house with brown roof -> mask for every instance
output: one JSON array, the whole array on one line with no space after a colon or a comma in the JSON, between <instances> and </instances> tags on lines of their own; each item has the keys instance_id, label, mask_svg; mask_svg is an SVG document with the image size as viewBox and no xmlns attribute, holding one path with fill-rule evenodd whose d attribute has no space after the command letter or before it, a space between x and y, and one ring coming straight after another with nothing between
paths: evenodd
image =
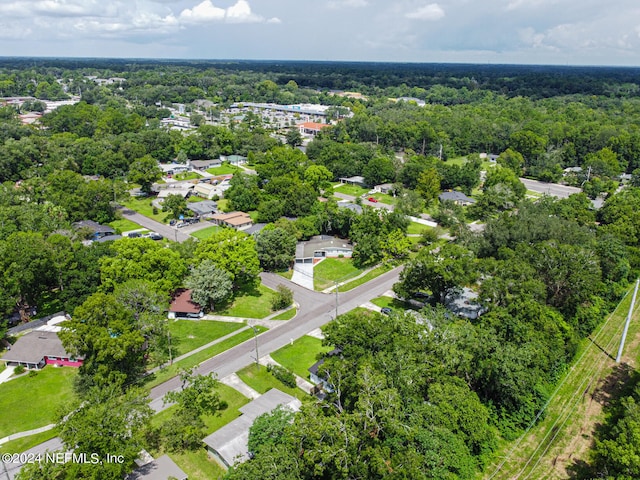
<instances>
[{"instance_id":1,"label":"house with brown roof","mask_svg":"<svg viewBox=\"0 0 640 480\"><path fill-rule=\"evenodd\" d=\"M251 227L253 223L250 216L246 213L237 211L235 212L223 213L212 215L210 219L214 224L222 226L226 226L238 230L245 230Z\"/></svg>"},{"instance_id":2,"label":"house with brown roof","mask_svg":"<svg viewBox=\"0 0 640 480\"><path fill-rule=\"evenodd\" d=\"M191 290L187 289L180 289L176 291L169 308L168 318L172 319L187 318L202 318L204 314L204 311L202 307L191 299Z\"/></svg>"}]
</instances>

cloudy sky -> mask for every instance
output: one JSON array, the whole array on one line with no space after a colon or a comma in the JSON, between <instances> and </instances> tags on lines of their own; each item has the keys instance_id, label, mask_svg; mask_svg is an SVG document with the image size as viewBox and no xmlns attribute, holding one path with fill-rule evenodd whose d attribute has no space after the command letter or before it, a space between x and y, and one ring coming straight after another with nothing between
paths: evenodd
<instances>
[{"instance_id":1,"label":"cloudy sky","mask_svg":"<svg viewBox=\"0 0 640 480\"><path fill-rule=\"evenodd\" d=\"M580 65L621 65L640 66L640 0L437 0L205 0L0 0L0 56L131 57L225 59L282 59L543 64Z\"/></svg>"}]
</instances>

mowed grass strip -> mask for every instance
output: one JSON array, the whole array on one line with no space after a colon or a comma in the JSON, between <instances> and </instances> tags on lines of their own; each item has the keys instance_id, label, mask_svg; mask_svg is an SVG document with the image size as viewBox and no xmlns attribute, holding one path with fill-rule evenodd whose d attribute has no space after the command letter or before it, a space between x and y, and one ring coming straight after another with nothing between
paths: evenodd
<instances>
[{"instance_id":1,"label":"mowed grass strip","mask_svg":"<svg viewBox=\"0 0 640 480\"><path fill-rule=\"evenodd\" d=\"M199 347L233 332L243 327L244 323L228 322L224 322L205 320L178 320L169 322L169 330L171 334L172 350L174 355L178 356L193 350Z\"/></svg>"},{"instance_id":2,"label":"mowed grass strip","mask_svg":"<svg viewBox=\"0 0 640 480\"><path fill-rule=\"evenodd\" d=\"M150 389L178 375L180 369L187 369L196 366L210 358L255 337L252 328L238 333L232 337L199 352L156 372L147 378L144 384L145 389ZM258 335L268 329L257 325Z\"/></svg>"},{"instance_id":3,"label":"mowed grass strip","mask_svg":"<svg viewBox=\"0 0 640 480\"><path fill-rule=\"evenodd\" d=\"M391 270L393 267L386 265L381 265L368 272L364 275L346 284L339 287L340 292L348 291L361 285Z\"/></svg>"},{"instance_id":4,"label":"mowed grass strip","mask_svg":"<svg viewBox=\"0 0 640 480\"><path fill-rule=\"evenodd\" d=\"M47 366L34 376L28 375L0 384L0 438L19 432L31 430L57 422L60 407L74 399L73 380L78 372L76 368Z\"/></svg>"},{"instance_id":5,"label":"mowed grass strip","mask_svg":"<svg viewBox=\"0 0 640 480\"><path fill-rule=\"evenodd\" d=\"M56 437L59 433L57 428L54 428L45 432L24 437L13 440L0 445L0 453L21 453L46 441Z\"/></svg>"},{"instance_id":6,"label":"mowed grass strip","mask_svg":"<svg viewBox=\"0 0 640 480\"><path fill-rule=\"evenodd\" d=\"M354 266L352 258L326 258L314 267L314 286L315 290L323 290L334 285L334 281L341 282L360 274L365 270Z\"/></svg>"},{"instance_id":7,"label":"mowed grass strip","mask_svg":"<svg viewBox=\"0 0 640 480\"><path fill-rule=\"evenodd\" d=\"M287 345L272 353L271 356L274 360L292 372L305 379L309 379L309 373L308 368L316 363L318 354L329 352L333 348L329 346L323 346L321 340L317 338L306 335L295 341L291 345Z\"/></svg>"},{"instance_id":8,"label":"mowed grass strip","mask_svg":"<svg viewBox=\"0 0 640 480\"><path fill-rule=\"evenodd\" d=\"M289 320L293 318L297 314L297 310L296 308L292 308L290 309L285 311L276 316L271 318L271 320Z\"/></svg>"}]
</instances>

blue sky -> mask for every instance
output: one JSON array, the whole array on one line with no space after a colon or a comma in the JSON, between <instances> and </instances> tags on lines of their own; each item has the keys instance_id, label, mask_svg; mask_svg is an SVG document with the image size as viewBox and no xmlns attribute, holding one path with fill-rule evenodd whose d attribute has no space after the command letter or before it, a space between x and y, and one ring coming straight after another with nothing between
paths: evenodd
<instances>
[{"instance_id":1,"label":"blue sky","mask_svg":"<svg viewBox=\"0 0 640 480\"><path fill-rule=\"evenodd\" d=\"M575 65L619 65L640 66L640 0L443 0L436 2L416 0L13 0L0 0L0 56L49 56L238 59L279 59L546 64Z\"/></svg>"}]
</instances>

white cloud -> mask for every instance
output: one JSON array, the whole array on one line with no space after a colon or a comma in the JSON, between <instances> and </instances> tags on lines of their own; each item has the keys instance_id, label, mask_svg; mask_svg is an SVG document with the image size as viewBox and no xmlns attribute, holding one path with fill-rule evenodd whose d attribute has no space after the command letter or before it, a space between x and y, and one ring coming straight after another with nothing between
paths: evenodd
<instances>
[{"instance_id":1,"label":"white cloud","mask_svg":"<svg viewBox=\"0 0 640 480\"><path fill-rule=\"evenodd\" d=\"M189 23L205 23L213 21L220 21L224 19L226 13L224 9L214 6L210 0L205 0L191 9L184 9L179 16L180 20Z\"/></svg>"},{"instance_id":2,"label":"white cloud","mask_svg":"<svg viewBox=\"0 0 640 480\"><path fill-rule=\"evenodd\" d=\"M418 20L422 20L433 21L438 20L444 17L445 13L443 9L436 3L424 6L406 14L406 18Z\"/></svg>"},{"instance_id":3,"label":"white cloud","mask_svg":"<svg viewBox=\"0 0 640 480\"><path fill-rule=\"evenodd\" d=\"M209 0L205 0L191 9L185 9L180 13L179 18L180 22L188 24L217 22L234 23L256 23L261 22L278 23L280 19L274 18L266 20L261 16L253 13L247 0L239 0L233 5L226 8L217 7Z\"/></svg>"},{"instance_id":4,"label":"white cloud","mask_svg":"<svg viewBox=\"0 0 640 480\"><path fill-rule=\"evenodd\" d=\"M332 0L328 2L327 6L332 9L349 8L359 8L368 6L369 2L366 0Z\"/></svg>"}]
</instances>

